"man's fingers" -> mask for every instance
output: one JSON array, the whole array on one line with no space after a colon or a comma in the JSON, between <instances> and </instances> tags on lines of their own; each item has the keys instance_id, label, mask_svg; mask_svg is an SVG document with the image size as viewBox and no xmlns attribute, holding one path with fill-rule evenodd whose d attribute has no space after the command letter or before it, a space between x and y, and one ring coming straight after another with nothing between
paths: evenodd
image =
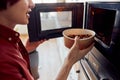
<instances>
[{"instance_id":1,"label":"man's fingers","mask_svg":"<svg viewBox=\"0 0 120 80\"><path fill-rule=\"evenodd\" d=\"M88 52L92 49L95 43L93 43L87 48L80 51L86 53Z\"/></svg>"}]
</instances>

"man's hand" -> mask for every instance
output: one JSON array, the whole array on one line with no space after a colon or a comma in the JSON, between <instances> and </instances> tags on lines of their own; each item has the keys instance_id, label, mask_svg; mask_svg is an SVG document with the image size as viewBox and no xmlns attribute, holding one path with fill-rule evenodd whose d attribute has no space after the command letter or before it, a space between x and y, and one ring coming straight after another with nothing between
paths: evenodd
<instances>
[{"instance_id":1,"label":"man's hand","mask_svg":"<svg viewBox=\"0 0 120 80\"><path fill-rule=\"evenodd\" d=\"M28 39L25 46L27 51L28 51L28 53L32 52L33 51L41 44L46 41L46 39L34 42L30 42L29 39Z\"/></svg>"}]
</instances>

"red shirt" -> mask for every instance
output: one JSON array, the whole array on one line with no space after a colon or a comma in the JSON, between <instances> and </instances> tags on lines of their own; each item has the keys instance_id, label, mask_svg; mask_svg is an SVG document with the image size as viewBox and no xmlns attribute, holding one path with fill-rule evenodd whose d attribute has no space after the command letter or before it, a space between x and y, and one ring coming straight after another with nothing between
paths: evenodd
<instances>
[{"instance_id":1,"label":"red shirt","mask_svg":"<svg viewBox=\"0 0 120 80\"><path fill-rule=\"evenodd\" d=\"M33 80L33 78L30 72L29 59L29 55L22 43L19 37L19 33L18 33L13 30L2 25L0 25L0 80Z\"/></svg>"}]
</instances>

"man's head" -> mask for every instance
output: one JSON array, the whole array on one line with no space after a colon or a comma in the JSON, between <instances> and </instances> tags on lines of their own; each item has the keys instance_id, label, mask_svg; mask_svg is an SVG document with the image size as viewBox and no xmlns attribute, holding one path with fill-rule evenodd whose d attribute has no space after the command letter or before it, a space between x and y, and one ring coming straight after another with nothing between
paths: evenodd
<instances>
[{"instance_id":1,"label":"man's head","mask_svg":"<svg viewBox=\"0 0 120 80\"><path fill-rule=\"evenodd\" d=\"M33 0L0 0L0 12L1 20L2 24L3 22L7 24L12 24L12 26L18 24L28 24L29 22L28 18L30 17L29 12L30 14L32 7L33 9L35 5L34 4L32 1ZM9 26L11 25L6 25Z\"/></svg>"},{"instance_id":2,"label":"man's head","mask_svg":"<svg viewBox=\"0 0 120 80\"><path fill-rule=\"evenodd\" d=\"M7 5L9 4L11 6L18 2L20 0L0 0L0 10L4 10L7 9Z\"/></svg>"}]
</instances>

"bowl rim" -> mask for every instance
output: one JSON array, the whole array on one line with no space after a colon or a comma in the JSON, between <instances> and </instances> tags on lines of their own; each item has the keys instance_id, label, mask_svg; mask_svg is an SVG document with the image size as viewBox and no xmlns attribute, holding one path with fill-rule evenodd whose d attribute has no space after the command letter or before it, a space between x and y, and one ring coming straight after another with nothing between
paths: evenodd
<instances>
[{"instance_id":1,"label":"bowl rim","mask_svg":"<svg viewBox=\"0 0 120 80\"><path fill-rule=\"evenodd\" d=\"M72 30L84 30L89 31L93 33L93 35L91 35L91 36L87 38L79 39L80 40L87 40L94 37L96 33L95 32L95 31L88 29L78 28L80 29L76 28L71 28L73 29L67 29L62 32L63 36L64 37L65 37L71 40L74 40L74 38L71 38L66 35L65 36L65 31Z\"/></svg>"}]
</instances>

